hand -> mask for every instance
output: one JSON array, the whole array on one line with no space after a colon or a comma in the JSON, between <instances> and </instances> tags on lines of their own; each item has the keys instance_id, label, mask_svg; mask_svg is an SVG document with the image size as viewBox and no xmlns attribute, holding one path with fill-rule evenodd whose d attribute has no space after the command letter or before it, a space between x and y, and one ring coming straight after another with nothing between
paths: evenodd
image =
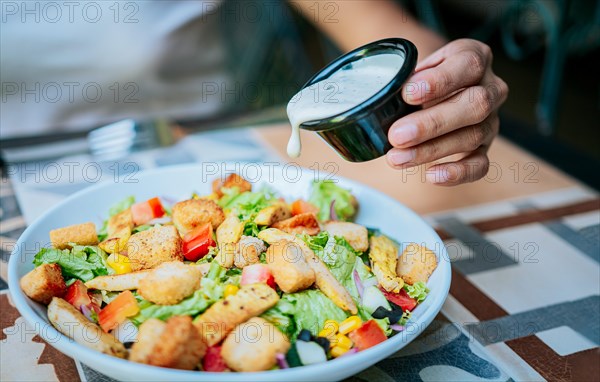
<instances>
[{"instance_id":1,"label":"hand","mask_svg":"<svg viewBox=\"0 0 600 382\"><path fill-rule=\"evenodd\" d=\"M393 123L388 134L388 139L394 147L387 154L388 163L394 168L403 169L427 163L426 178L428 182L447 186L460 184L477 180L486 175L489 167L487 152L492 141L498 133L499 125L497 110L506 99L508 92L508 87L505 82L494 74L491 67L493 54L488 46L475 40L461 39L449 43L425 59L417 65L416 72L407 82L402 91L402 97L408 103L414 105L422 105L423 109L406 116ZM452 159L440 160L453 155ZM457 160L454 154L460 155Z\"/></svg>"}]
</instances>

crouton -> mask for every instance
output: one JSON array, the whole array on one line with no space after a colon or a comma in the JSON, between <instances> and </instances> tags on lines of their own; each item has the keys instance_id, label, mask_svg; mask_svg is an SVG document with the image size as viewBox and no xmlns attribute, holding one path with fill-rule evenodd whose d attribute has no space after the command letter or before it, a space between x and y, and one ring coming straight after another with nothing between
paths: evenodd
<instances>
[{"instance_id":1,"label":"crouton","mask_svg":"<svg viewBox=\"0 0 600 382\"><path fill-rule=\"evenodd\" d=\"M269 247L266 253L266 261L274 277L275 281L281 290L286 293L291 293L306 289L315 282L315 274L306 261L302 250L299 246L292 242L283 240L275 243Z\"/></svg>"},{"instance_id":2,"label":"crouton","mask_svg":"<svg viewBox=\"0 0 600 382\"><path fill-rule=\"evenodd\" d=\"M95 224L91 222L81 224L73 225L52 230L49 232L50 240L53 246L58 249L64 249L71 248L69 243L73 243L79 245L94 245L98 244L98 238Z\"/></svg>"},{"instance_id":3,"label":"crouton","mask_svg":"<svg viewBox=\"0 0 600 382\"><path fill-rule=\"evenodd\" d=\"M397 274L408 284L412 285L418 281L427 282L429 278L437 266L437 259L435 253L427 248L414 243L412 243L407 245L399 259L396 269Z\"/></svg>"},{"instance_id":4,"label":"crouton","mask_svg":"<svg viewBox=\"0 0 600 382\"><path fill-rule=\"evenodd\" d=\"M89 321L82 313L69 303L61 298L54 297L48 306L47 313L48 318L51 323L58 331L74 340L78 343L106 354L121 358L126 358L127 351L123 344L117 340L114 336L104 332L99 326Z\"/></svg>"},{"instance_id":5,"label":"crouton","mask_svg":"<svg viewBox=\"0 0 600 382\"><path fill-rule=\"evenodd\" d=\"M272 245L277 242L284 240L292 242L300 248L304 256L306 261L315 274L315 283L318 288L339 307L344 310L348 311L353 314L357 314L357 308L353 299L343 285L335 278L331 272L323 262L308 246L303 240L293 235L274 228L270 228L264 230L259 233L259 238Z\"/></svg>"},{"instance_id":6,"label":"crouton","mask_svg":"<svg viewBox=\"0 0 600 382\"><path fill-rule=\"evenodd\" d=\"M50 303L53 297L62 297L66 292L67 287L63 278L61 267L57 264L42 264L28 273L20 279L20 285L24 293L33 300L46 305Z\"/></svg>"},{"instance_id":7,"label":"crouton","mask_svg":"<svg viewBox=\"0 0 600 382\"><path fill-rule=\"evenodd\" d=\"M292 213L290 208L287 203L283 202L278 202L261 210L260 210L254 219L254 221L257 225L270 226L275 223L292 217Z\"/></svg>"},{"instance_id":8,"label":"crouton","mask_svg":"<svg viewBox=\"0 0 600 382\"><path fill-rule=\"evenodd\" d=\"M157 366L187 370L194 370L206 352L206 346L203 342L196 328L193 326L191 317L187 316L175 316L168 319L166 323L156 319L149 319L142 324L139 329L138 340L133 346L131 350L130 360L136 362Z\"/></svg>"},{"instance_id":9,"label":"crouton","mask_svg":"<svg viewBox=\"0 0 600 382\"><path fill-rule=\"evenodd\" d=\"M277 222L272 225L273 228L276 228L288 233L295 234L302 234L315 235L319 233L320 229L318 221L315 214L311 213L303 213L287 219Z\"/></svg>"},{"instance_id":10,"label":"crouton","mask_svg":"<svg viewBox=\"0 0 600 382\"><path fill-rule=\"evenodd\" d=\"M132 272L128 273L115 275L101 276L96 277L86 282L85 284L87 288L108 291L114 291L135 290L139 288L140 282L141 280L150 274L151 270L145 270L143 271Z\"/></svg>"},{"instance_id":11,"label":"crouton","mask_svg":"<svg viewBox=\"0 0 600 382\"><path fill-rule=\"evenodd\" d=\"M324 230L334 236L343 237L356 251L365 252L369 247L368 232L366 227L354 223L346 222L329 222L324 225Z\"/></svg>"},{"instance_id":12,"label":"crouton","mask_svg":"<svg viewBox=\"0 0 600 382\"><path fill-rule=\"evenodd\" d=\"M254 317L236 327L227 337L224 341L221 354L227 366L236 371L243 372L265 371L270 369L277 363L276 355L279 353L286 354L291 345L289 339L272 324L263 318L258 317Z\"/></svg>"},{"instance_id":13,"label":"crouton","mask_svg":"<svg viewBox=\"0 0 600 382\"><path fill-rule=\"evenodd\" d=\"M182 244L182 240L174 226L161 226L146 230L132 235L127 244L127 252L131 265L132 271L154 268L162 263L170 261L183 261Z\"/></svg>"},{"instance_id":14,"label":"crouton","mask_svg":"<svg viewBox=\"0 0 600 382\"><path fill-rule=\"evenodd\" d=\"M245 224L235 215L229 215L217 229L216 232L216 237L219 248L218 254L216 255L215 259L223 268L231 268L234 263L234 257L236 246L235 244L239 241L243 233Z\"/></svg>"},{"instance_id":15,"label":"crouton","mask_svg":"<svg viewBox=\"0 0 600 382\"><path fill-rule=\"evenodd\" d=\"M392 242L388 237L381 235L383 236L373 236L370 240L370 245L369 258L371 262L372 270L377 279L380 286L384 289L389 292L399 293L404 284L403 279L397 276L396 270L398 257L398 250L394 242Z\"/></svg>"},{"instance_id":16,"label":"crouton","mask_svg":"<svg viewBox=\"0 0 600 382\"><path fill-rule=\"evenodd\" d=\"M219 197L223 196L222 188L230 188L237 187L240 193L251 191L252 185L241 176L237 174L232 173L223 180L222 178L215 179L212 184L213 193L217 194Z\"/></svg>"},{"instance_id":17,"label":"crouton","mask_svg":"<svg viewBox=\"0 0 600 382\"><path fill-rule=\"evenodd\" d=\"M126 248L126 244L131 235L134 225L133 216L130 208L123 211L109 218L107 225L107 231L108 235L106 239L98 245L99 247L109 253L118 253Z\"/></svg>"},{"instance_id":18,"label":"crouton","mask_svg":"<svg viewBox=\"0 0 600 382\"><path fill-rule=\"evenodd\" d=\"M171 305L176 304L193 293L200 288L200 280L202 276L200 269L194 266L187 265L179 261L164 262L151 270L149 275L141 279L139 286L138 293L145 299L156 304L163 305Z\"/></svg>"},{"instance_id":19,"label":"crouton","mask_svg":"<svg viewBox=\"0 0 600 382\"><path fill-rule=\"evenodd\" d=\"M257 238L250 236L242 236L240 240L236 245L234 256L234 263L235 267L242 269L246 266L254 264L259 263L260 259L260 254L267 250L265 243L261 240Z\"/></svg>"},{"instance_id":20,"label":"crouton","mask_svg":"<svg viewBox=\"0 0 600 382\"><path fill-rule=\"evenodd\" d=\"M224 221L225 217L224 213L221 207L212 200L204 199L190 199L175 204L172 209L172 217L173 223L183 235L196 227L205 223L211 223L214 230Z\"/></svg>"},{"instance_id":21,"label":"crouton","mask_svg":"<svg viewBox=\"0 0 600 382\"><path fill-rule=\"evenodd\" d=\"M220 342L238 325L246 321L251 318L259 315L276 304L279 300L278 294L270 287L263 283L243 285L237 293L215 303L196 319L194 324L207 345L212 346Z\"/></svg>"}]
</instances>

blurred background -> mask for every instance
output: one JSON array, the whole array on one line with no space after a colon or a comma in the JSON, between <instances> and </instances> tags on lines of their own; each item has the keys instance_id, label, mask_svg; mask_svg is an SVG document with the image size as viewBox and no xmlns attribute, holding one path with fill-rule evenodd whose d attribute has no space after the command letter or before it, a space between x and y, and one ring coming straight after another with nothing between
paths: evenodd
<instances>
[{"instance_id":1,"label":"blurred background","mask_svg":"<svg viewBox=\"0 0 600 382\"><path fill-rule=\"evenodd\" d=\"M397 0L423 23L449 39L468 37L486 42L494 50L494 70L511 87L510 97L500 112L503 119L501 134L573 176L598 189L600 184L596 174L600 160L600 1L592 0ZM162 115L162 107L169 104L170 93L158 95L135 73L131 74L132 83L140 89L123 87L121 96L127 97L127 91L139 91L147 116L175 118L184 129L201 130L285 120L284 106L301 85L326 63L341 53L328 39L284 1L243 1L204 2L205 11L216 24L210 33L219 33L206 44L206 34L198 34L209 24L204 16L189 18L178 32L180 39L161 46L140 47L109 57L113 65L100 68L127 71L118 64L134 57L137 49L166 50L160 53L178 63L172 69L156 73L159 77L174 80L173 94L183 93L195 83L186 83L181 73L192 73L199 62L209 56L215 61L221 59L230 82L223 81L205 91L220 99L221 107L212 109L206 104L198 106L198 115L171 107L168 115ZM11 27L11 17L28 17L19 3L3 1L2 66L2 102L3 114L16 107L22 107L23 125L27 124L29 106L38 101L19 102L24 89L15 89L11 71L23 66L21 59L35 57L49 66L61 64L60 57L69 57L69 47L58 45L44 32L42 19L52 17L51 8L44 16L44 4L40 10L42 21L29 23L26 28L40 40L57 53L28 52L28 46L17 37L21 32ZM28 133L28 126L15 126L15 122L2 117L2 146L9 149L38 140L62 139L126 117L96 105L89 105L91 118L69 121L70 126L53 126L56 131L41 138ZM141 24L130 35L116 34L128 31L109 23L106 38L135 38L135 34L148 27ZM125 19L132 10L123 2L119 18ZM27 75L35 77L35 66ZM107 47L95 46L98 53ZM155 29L160 30L161 24L157 21Z\"/></svg>"}]
</instances>

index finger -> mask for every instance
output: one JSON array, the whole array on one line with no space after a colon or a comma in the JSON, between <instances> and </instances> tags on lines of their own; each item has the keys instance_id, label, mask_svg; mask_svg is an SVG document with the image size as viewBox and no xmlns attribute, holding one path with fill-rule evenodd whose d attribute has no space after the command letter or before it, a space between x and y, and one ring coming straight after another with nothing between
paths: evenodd
<instances>
[{"instance_id":1,"label":"index finger","mask_svg":"<svg viewBox=\"0 0 600 382\"><path fill-rule=\"evenodd\" d=\"M444 98L461 89L478 84L485 74L489 67L491 60L491 53L484 49L468 49L456 53L446 58L437 66L425 69L414 74L407 82L404 86L402 92L403 99L409 104L418 105Z\"/></svg>"}]
</instances>

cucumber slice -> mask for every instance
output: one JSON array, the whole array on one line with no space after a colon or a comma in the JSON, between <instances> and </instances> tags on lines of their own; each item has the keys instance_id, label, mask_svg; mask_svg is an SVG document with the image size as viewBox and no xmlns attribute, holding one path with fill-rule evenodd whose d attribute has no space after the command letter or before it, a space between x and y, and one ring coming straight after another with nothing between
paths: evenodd
<instances>
[{"instance_id":1,"label":"cucumber slice","mask_svg":"<svg viewBox=\"0 0 600 382\"><path fill-rule=\"evenodd\" d=\"M380 290L375 286L370 286L365 288L363 293L362 304L366 311L371 315L379 307L383 307L388 310L391 310L391 307L388 301Z\"/></svg>"},{"instance_id":2,"label":"cucumber slice","mask_svg":"<svg viewBox=\"0 0 600 382\"><path fill-rule=\"evenodd\" d=\"M327 357L325 353L323 348L318 344L314 342L297 341L295 344L298 355L302 364L307 365L319 363L327 361Z\"/></svg>"},{"instance_id":3,"label":"cucumber slice","mask_svg":"<svg viewBox=\"0 0 600 382\"><path fill-rule=\"evenodd\" d=\"M290 368L291 367L296 367L303 366L303 365L300 359L297 349L296 344L293 344L286 355L286 360ZM303 341L298 341L295 343L301 342Z\"/></svg>"}]
</instances>

